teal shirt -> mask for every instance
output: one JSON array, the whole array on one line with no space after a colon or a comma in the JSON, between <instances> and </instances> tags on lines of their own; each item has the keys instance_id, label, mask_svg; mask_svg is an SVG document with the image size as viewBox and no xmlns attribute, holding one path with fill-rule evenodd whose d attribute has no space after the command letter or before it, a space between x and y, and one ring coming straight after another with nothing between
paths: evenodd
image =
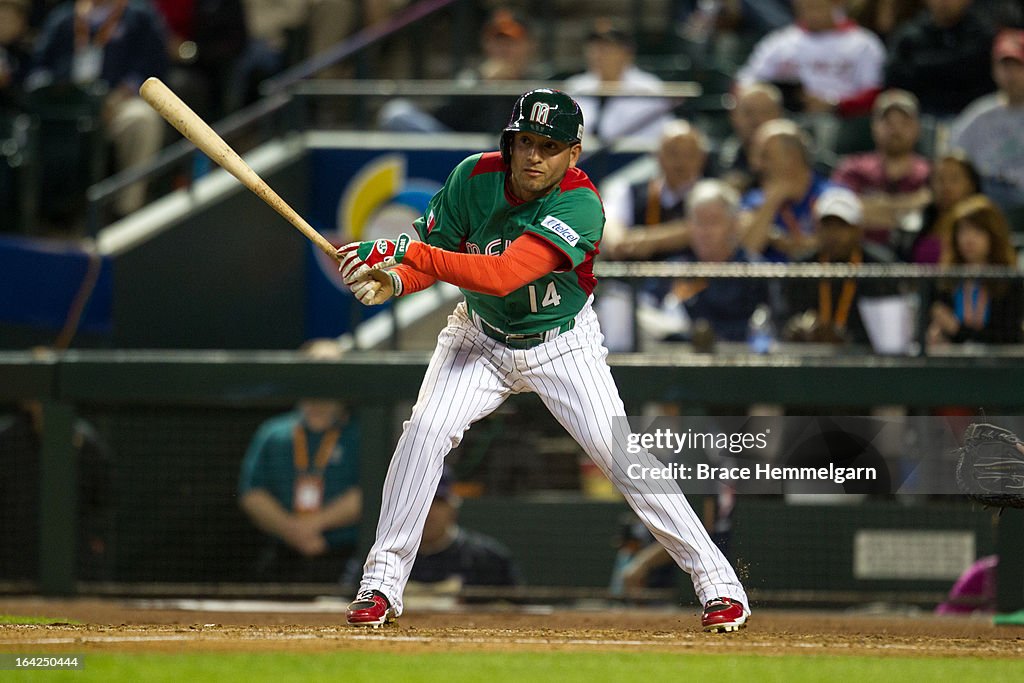
<instances>
[{"instance_id":1,"label":"teal shirt","mask_svg":"<svg viewBox=\"0 0 1024 683\"><path fill-rule=\"evenodd\" d=\"M510 334L527 334L545 331L569 322L580 311L596 286L593 264L604 227L604 212L598 192L584 172L577 168L570 168L562 182L548 194L524 203L506 192L507 167L498 151L470 156L455 168L440 191L431 199L425 215L413 223L421 239L429 245L452 251L475 254L498 255L514 240L525 233L535 234L565 254L565 267L526 285L505 297L491 296L463 289L468 306L492 325Z\"/></svg>"},{"instance_id":2,"label":"teal shirt","mask_svg":"<svg viewBox=\"0 0 1024 683\"><path fill-rule=\"evenodd\" d=\"M296 475L293 450L293 428L301 419L301 412L295 411L271 418L262 424L253 437L242 463L239 484L239 496L243 495L254 489L265 489L287 510L292 509ZM359 483L359 428L350 420L342 430L324 471L324 505ZM330 547L354 544L358 537L358 524L325 531L325 537ZM311 473L315 469L314 462L323 435L306 429Z\"/></svg>"}]
</instances>

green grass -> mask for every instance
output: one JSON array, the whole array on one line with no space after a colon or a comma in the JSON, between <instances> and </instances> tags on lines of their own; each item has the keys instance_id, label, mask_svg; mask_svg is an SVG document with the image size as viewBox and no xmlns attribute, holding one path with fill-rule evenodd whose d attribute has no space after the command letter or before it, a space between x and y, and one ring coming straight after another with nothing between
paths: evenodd
<instances>
[{"instance_id":1,"label":"green grass","mask_svg":"<svg viewBox=\"0 0 1024 683\"><path fill-rule=\"evenodd\" d=\"M64 624L81 625L83 622L62 618L34 617L27 616L0 615L0 625L41 625Z\"/></svg>"},{"instance_id":2,"label":"green grass","mask_svg":"<svg viewBox=\"0 0 1024 683\"><path fill-rule=\"evenodd\" d=\"M982 680L988 683L1020 681L1021 661L1004 659L807 656L711 655L656 653L444 653L411 655L361 652L339 652L322 654L280 653L211 653L174 655L86 653L84 670L74 672L16 672L13 680L43 681L73 677L75 681L215 681L219 683L271 681L278 683L313 680L418 682L426 681L502 683L524 681L617 681L700 681L758 683L794 683L828 681L877 683L890 680L925 681Z\"/></svg>"}]
</instances>

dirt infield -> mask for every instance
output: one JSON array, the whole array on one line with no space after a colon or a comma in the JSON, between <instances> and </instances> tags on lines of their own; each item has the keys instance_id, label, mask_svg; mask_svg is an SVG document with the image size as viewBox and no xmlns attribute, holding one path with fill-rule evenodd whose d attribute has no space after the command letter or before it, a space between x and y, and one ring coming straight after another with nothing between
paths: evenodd
<instances>
[{"instance_id":1,"label":"dirt infield","mask_svg":"<svg viewBox=\"0 0 1024 683\"><path fill-rule=\"evenodd\" d=\"M571 611L540 608L523 611L478 611L463 607L443 612L417 611L402 617L396 625L376 630L343 626L343 615L333 605L310 611L306 605L274 605L274 611L226 611L230 604L197 609L147 609L136 603L87 599L62 601L0 598L0 614L52 618L74 622L48 625L0 625L0 652L73 652L288 651L321 652L345 650L421 652L428 651L670 651L696 653L825 654L876 656L913 656L1024 657L1024 626L993 626L989 619L969 618L873 616L818 612L756 611L748 629L736 634L711 635L700 632L697 610L657 611Z\"/></svg>"}]
</instances>

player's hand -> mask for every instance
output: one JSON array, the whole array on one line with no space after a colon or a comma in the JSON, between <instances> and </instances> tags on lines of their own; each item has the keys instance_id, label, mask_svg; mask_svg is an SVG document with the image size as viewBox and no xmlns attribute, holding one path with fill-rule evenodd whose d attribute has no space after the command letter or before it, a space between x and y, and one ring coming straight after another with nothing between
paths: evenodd
<instances>
[{"instance_id":1,"label":"player's hand","mask_svg":"<svg viewBox=\"0 0 1024 683\"><path fill-rule=\"evenodd\" d=\"M368 244L372 245L376 242L354 242L340 248L337 253L339 262L339 270L345 283L356 298L364 305L379 305L393 296L400 296L402 287L400 277L396 274L377 269L366 263L359 253L361 245Z\"/></svg>"},{"instance_id":2,"label":"player's hand","mask_svg":"<svg viewBox=\"0 0 1024 683\"><path fill-rule=\"evenodd\" d=\"M399 294L401 287L400 277L395 273L371 268L363 265L362 269L356 270L357 278L349 287L355 297L364 305L378 305Z\"/></svg>"}]
</instances>

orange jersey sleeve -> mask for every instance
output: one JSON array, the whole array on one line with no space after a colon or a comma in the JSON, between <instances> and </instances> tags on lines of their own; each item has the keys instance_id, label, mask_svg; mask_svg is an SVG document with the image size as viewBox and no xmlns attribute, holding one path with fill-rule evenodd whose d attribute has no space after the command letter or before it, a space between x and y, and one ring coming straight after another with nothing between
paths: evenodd
<instances>
[{"instance_id":1,"label":"orange jersey sleeve","mask_svg":"<svg viewBox=\"0 0 1024 683\"><path fill-rule=\"evenodd\" d=\"M466 289L493 296L505 296L564 265L565 257L561 252L544 240L531 234L524 234L513 241L500 256L458 253L433 247L421 242L413 242L409 247L402 264L422 274ZM407 282L403 275L403 288Z\"/></svg>"},{"instance_id":2,"label":"orange jersey sleeve","mask_svg":"<svg viewBox=\"0 0 1024 683\"><path fill-rule=\"evenodd\" d=\"M416 270L404 263L402 263L390 270L401 278L402 295L420 291L426 289L434 284L438 279Z\"/></svg>"}]
</instances>

